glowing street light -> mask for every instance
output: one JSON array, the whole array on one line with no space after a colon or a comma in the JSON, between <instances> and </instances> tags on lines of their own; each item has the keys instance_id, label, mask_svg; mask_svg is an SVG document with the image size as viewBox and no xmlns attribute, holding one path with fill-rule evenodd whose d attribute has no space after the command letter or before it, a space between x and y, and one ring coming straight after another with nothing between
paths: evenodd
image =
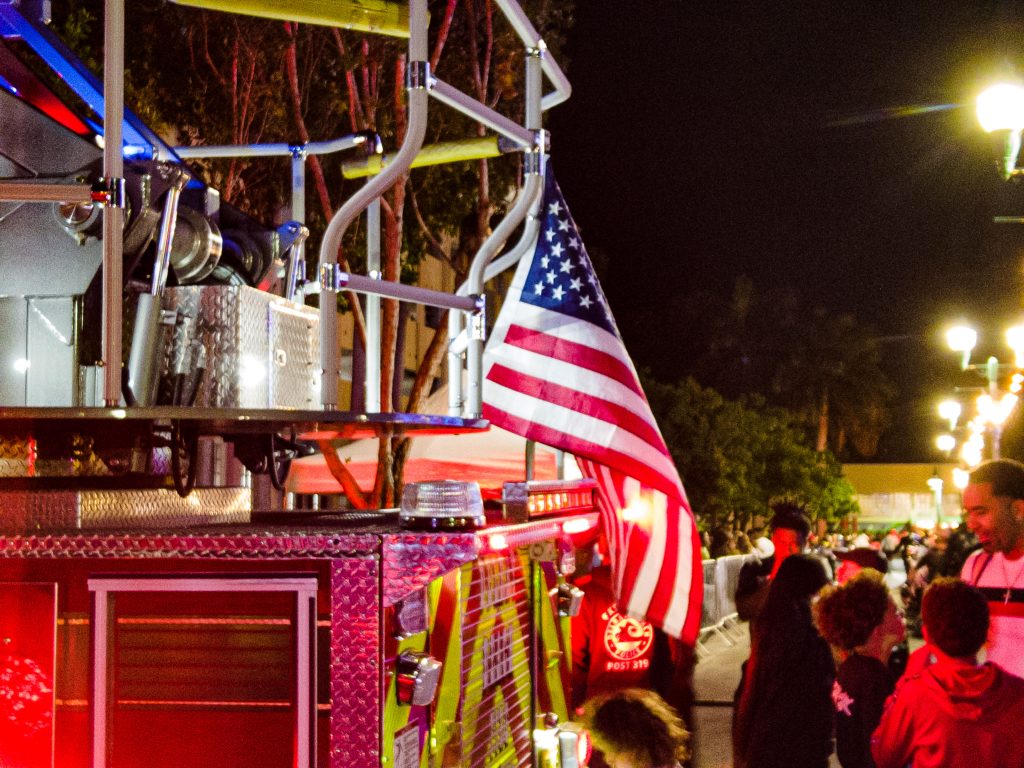
<instances>
[{"instance_id":1,"label":"glowing street light","mask_svg":"<svg viewBox=\"0 0 1024 768\"><path fill-rule=\"evenodd\" d=\"M1021 133L1024 129L1024 88L1020 84L1001 83L989 87L978 96L976 109L978 119L983 129L988 133L1005 133L1004 152L1000 168L1003 179L1008 180L1021 172L1017 167L1017 160L1021 147Z\"/></svg>"},{"instance_id":2,"label":"glowing street light","mask_svg":"<svg viewBox=\"0 0 1024 768\"><path fill-rule=\"evenodd\" d=\"M947 400L939 403L938 412L940 417L949 422L950 430L954 430L962 412L961 404L957 401L953 400Z\"/></svg>"},{"instance_id":3,"label":"glowing street light","mask_svg":"<svg viewBox=\"0 0 1024 768\"><path fill-rule=\"evenodd\" d=\"M947 433L945 434L941 434L936 437L935 443L938 450L948 454L956 447L956 438L952 435Z\"/></svg>"},{"instance_id":4,"label":"glowing street light","mask_svg":"<svg viewBox=\"0 0 1024 768\"><path fill-rule=\"evenodd\" d=\"M959 325L950 328L946 334L946 340L951 350L962 354L961 369L966 370L969 364L970 354L977 342L977 334L975 330L967 326Z\"/></svg>"},{"instance_id":5,"label":"glowing street light","mask_svg":"<svg viewBox=\"0 0 1024 768\"><path fill-rule=\"evenodd\" d=\"M999 130L1024 130L1024 87L1014 83L1000 83L985 89L977 98L976 110L978 119L983 129L987 132Z\"/></svg>"},{"instance_id":6,"label":"glowing street light","mask_svg":"<svg viewBox=\"0 0 1024 768\"><path fill-rule=\"evenodd\" d=\"M1006 338L1007 344L1014 353L1015 357L1015 367L1020 368L1024 367L1024 326L1017 325L1007 329L1006 334Z\"/></svg>"},{"instance_id":7,"label":"glowing street light","mask_svg":"<svg viewBox=\"0 0 1024 768\"><path fill-rule=\"evenodd\" d=\"M957 467L952 470L952 479L955 487L962 492L966 488L969 483L969 471L959 467Z\"/></svg>"}]
</instances>

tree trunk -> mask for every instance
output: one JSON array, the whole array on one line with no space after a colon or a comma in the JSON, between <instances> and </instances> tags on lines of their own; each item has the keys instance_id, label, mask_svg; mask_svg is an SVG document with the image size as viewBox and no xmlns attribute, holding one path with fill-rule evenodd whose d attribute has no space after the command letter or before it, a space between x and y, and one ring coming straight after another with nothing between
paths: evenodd
<instances>
[{"instance_id":1,"label":"tree trunk","mask_svg":"<svg viewBox=\"0 0 1024 768\"><path fill-rule=\"evenodd\" d=\"M820 403L819 412L817 441L816 450L821 453L827 450L828 444L829 414L829 398L827 388L822 393Z\"/></svg>"}]
</instances>

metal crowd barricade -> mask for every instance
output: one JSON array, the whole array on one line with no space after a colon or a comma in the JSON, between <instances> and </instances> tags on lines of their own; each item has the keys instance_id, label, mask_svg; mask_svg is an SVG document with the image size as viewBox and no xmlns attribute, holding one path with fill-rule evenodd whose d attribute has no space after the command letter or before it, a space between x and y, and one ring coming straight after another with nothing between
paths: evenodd
<instances>
[{"instance_id":1,"label":"metal crowd barricade","mask_svg":"<svg viewBox=\"0 0 1024 768\"><path fill-rule=\"evenodd\" d=\"M697 642L698 654L707 655L710 651L706 643L707 639L713 635L717 635L729 646L735 645L743 629L736 612L735 595L741 569L745 563L758 561L755 554L729 556L703 561L704 601L700 634Z\"/></svg>"}]
</instances>

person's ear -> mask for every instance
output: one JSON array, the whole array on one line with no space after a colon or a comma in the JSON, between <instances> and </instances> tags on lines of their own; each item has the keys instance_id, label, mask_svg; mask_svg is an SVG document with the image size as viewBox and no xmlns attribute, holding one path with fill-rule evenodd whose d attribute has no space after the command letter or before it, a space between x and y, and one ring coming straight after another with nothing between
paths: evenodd
<instances>
[{"instance_id":1,"label":"person's ear","mask_svg":"<svg viewBox=\"0 0 1024 768\"><path fill-rule=\"evenodd\" d=\"M1015 518L1019 521L1024 522L1024 499L1015 499L1011 501L1011 510Z\"/></svg>"}]
</instances>

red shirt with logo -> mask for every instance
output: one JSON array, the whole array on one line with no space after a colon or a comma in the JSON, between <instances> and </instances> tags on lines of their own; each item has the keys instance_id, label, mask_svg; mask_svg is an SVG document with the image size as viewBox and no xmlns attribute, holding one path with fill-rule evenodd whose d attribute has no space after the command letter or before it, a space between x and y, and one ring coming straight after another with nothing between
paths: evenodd
<instances>
[{"instance_id":1,"label":"red shirt with logo","mask_svg":"<svg viewBox=\"0 0 1024 768\"><path fill-rule=\"evenodd\" d=\"M653 626L647 622L623 616L615 607L611 584L610 568L603 566L593 570L590 575L575 582L585 593L580 612L572 621L572 705L575 710L592 696L629 687L652 688L652 665L655 653L655 634Z\"/></svg>"}]
</instances>

